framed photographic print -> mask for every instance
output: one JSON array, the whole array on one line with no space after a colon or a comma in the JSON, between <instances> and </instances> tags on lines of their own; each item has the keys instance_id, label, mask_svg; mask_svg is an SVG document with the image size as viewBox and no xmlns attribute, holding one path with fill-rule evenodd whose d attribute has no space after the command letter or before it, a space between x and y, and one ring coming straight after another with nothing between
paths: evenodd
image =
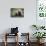
<instances>
[{"instance_id":1,"label":"framed photographic print","mask_svg":"<svg viewBox=\"0 0 46 46\"><path fill-rule=\"evenodd\" d=\"M24 8L11 8L11 17L24 17Z\"/></svg>"},{"instance_id":2,"label":"framed photographic print","mask_svg":"<svg viewBox=\"0 0 46 46\"><path fill-rule=\"evenodd\" d=\"M46 0L37 0L37 14L40 18L43 17L43 18L46 17Z\"/></svg>"},{"instance_id":3,"label":"framed photographic print","mask_svg":"<svg viewBox=\"0 0 46 46\"><path fill-rule=\"evenodd\" d=\"M36 16L36 24L39 25L46 25L45 22L46 24L46 0L36 0L36 7L37 11Z\"/></svg>"}]
</instances>

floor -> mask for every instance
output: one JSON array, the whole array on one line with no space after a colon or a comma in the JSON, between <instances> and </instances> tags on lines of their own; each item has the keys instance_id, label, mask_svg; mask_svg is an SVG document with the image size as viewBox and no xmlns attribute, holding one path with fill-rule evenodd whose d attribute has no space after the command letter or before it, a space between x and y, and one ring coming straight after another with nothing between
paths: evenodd
<instances>
[{"instance_id":1,"label":"floor","mask_svg":"<svg viewBox=\"0 0 46 46\"><path fill-rule=\"evenodd\" d=\"M8 45L6 46L15 46L15 43L8 43ZM30 43L31 45L29 46L37 46L37 43L32 43L34 42ZM0 42L0 46L5 46L3 45L5 44ZM43 43L45 44L40 46L46 46L46 43ZM22 45L20 46L24 46L26 45Z\"/></svg>"}]
</instances>

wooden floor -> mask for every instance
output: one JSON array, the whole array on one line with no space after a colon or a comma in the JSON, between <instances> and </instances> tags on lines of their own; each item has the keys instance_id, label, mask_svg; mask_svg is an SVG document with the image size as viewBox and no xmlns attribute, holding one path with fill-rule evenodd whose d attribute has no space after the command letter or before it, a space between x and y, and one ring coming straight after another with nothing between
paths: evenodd
<instances>
[{"instance_id":1,"label":"wooden floor","mask_svg":"<svg viewBox=\"0 0 46 46\"><path fill-rule=\"evenodd\" d=\"M30 43L30 46L37 46L37 43L32 43L34 42ZM6 46L15 46L15 43L11 43L13 42L7 44L9 45ZM0 46L4 46L4 45L3 41L2 44L0 41ZM40 45L42 46L46 46L46 43L42 44L44 45ZM21 44L21 46L22 46L22 45ZM25 45L24 44L24 46L25 46Z\"/></svg>"}]
</instances>

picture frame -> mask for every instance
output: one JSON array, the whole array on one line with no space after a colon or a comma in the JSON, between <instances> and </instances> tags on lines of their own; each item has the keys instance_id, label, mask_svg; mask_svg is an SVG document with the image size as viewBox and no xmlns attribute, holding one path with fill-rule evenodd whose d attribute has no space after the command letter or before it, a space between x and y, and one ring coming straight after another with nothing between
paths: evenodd
<instances>
[{"instance_id":1,"label":"picture frame","mask_svg":"<svg viewBox=\"0 0 46 46\"><path fill-rule=\"evenodd\" d=\"M24 17L24 8L11 8L11 17Z\"/></svg>"},{"instance_id":2,"label":"picture frame","mask_svg":"<svg viewBox=\"0 0 46 46\"><path fill-rule=\"evenodd\" d=\"M37 6L36 4L37 10L37 16L40 18L45 18L46 16L46 0L37 0Z\"/></svg>"},{"instance_id":3,"label":"picture frame","mask_svg":"<svg viewBox=\"0 0 46 46\"><path fill-rule=\"evenodd\" d=\"M42 26L46 25L45 22L46 24L46 0L36 0L36 24L39 25L44 25Z\"/></svg>"}]
</instances>

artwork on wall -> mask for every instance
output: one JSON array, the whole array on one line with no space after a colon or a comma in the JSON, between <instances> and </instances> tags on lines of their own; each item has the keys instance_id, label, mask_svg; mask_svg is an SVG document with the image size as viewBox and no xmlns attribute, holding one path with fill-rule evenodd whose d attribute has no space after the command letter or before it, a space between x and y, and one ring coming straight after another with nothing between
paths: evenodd
<instances>
[{"instance_id":1,"label":"artwork on wall","mask_svg":"<svg viewBox=\"0 0 46 46\"><path fill-rule=\"evenodd\" d=\"M37 26L38 25L45 26L46 25L46 0L37 0L36 8L37 6L36 10L37 9L36 21ZM45 28L46 28L46 27L45 27Z\"/></svg>"},{"instance_id":2,"label":"artwork on wall","mask_svg":"<svg viewBox=\"0 0 46 46\"><path fill-rule=\"evenodd\" d=\"M11 8L11 17L24 17L24 8Z\"/></svg>"},{"instance_id":3,"label":"artwork on wall","mask_svg":"<svg viewBox=\"0 0 46 46\"><path fill-rule=\"evenodd\" d=\"M37 15L40 17L46 17L46 0L38 0L37 3Z\"/></svg>"}]
</instances>

